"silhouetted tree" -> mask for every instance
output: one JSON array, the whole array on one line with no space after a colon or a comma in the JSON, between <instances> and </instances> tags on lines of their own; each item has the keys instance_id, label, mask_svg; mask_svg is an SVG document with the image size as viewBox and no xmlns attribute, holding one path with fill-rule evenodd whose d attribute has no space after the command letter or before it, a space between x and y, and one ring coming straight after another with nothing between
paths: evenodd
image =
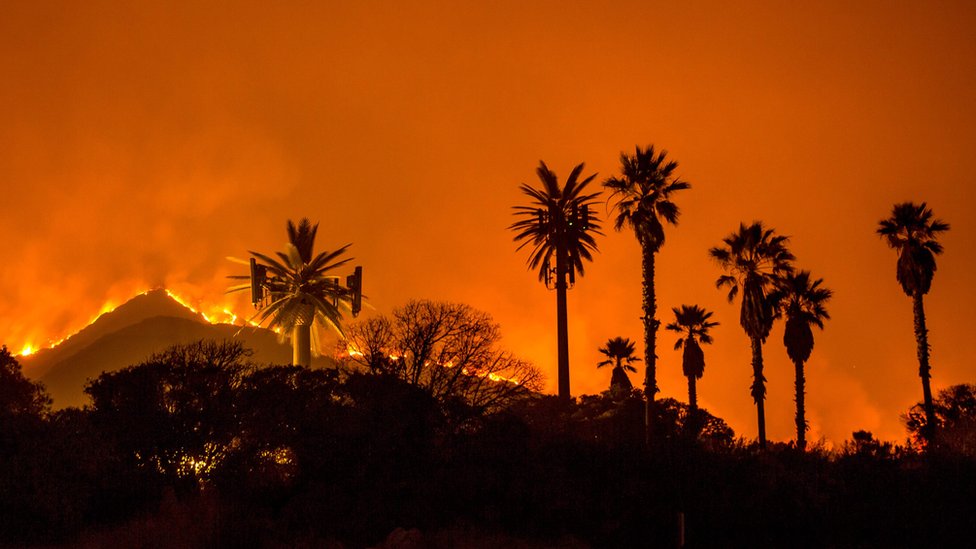
<instances>
[{"instance_id":1,"label":"silhouetted tree","mask_svg":"<svg viewBox=\"0 0 976 549\"><path fill-rule=\"evenodd\" d=\"M640 448L644 443L640 427L643 423L644 402L643 391L635 390L623 398L615 398L605 392L598 395L582 395L573 402L558 401L550 397L522 400L513 407L513 413L522 418L540 441L551 438L562 441L573 439L589 444L595 442L614 448L622 446ZM698 418L694 419L690 407L672 398L660 398L655 409L659 441L684 441L697 435L712 446L726 446L732 443L735 433L722 419L712 415L702 408L697 411Z\"/></svg>"},{"instance_id":2,"label":"silhouetted tree","mask_svg":"<svg viewBox=\"0 0 976 549\"><path fill-rule=\"evenodd\" d=\"M894 206L890 217L880 221L877 232L898 254L896 277L904 292L913 299L914 323L920 377L922 382L924 407L929 426L923 434L931 439L935 433L936 421L930 384L929 345L922 297L929 292L936 268L935 256L942 253L943 247L937 240L938 236L950 228L948 224L938 219L933 219L933 213L924 202L920 204L905 202Z\"/></svg>"},{"instance_id":3,"label":"silhouetted tree","mask_svg":"<svg viewBox=\"0 0 976 549\"><path fill-rule=\"evenodd\" d=\"M611 190L611 198L617 198L614 208L617 213L614 225L619 232L625 225L632 228L641 248L642 254L644 346L644 358L646 366L644 383L646 403L645 408L645 438L649 445L652 436L653 426L653 404L658 390L656 378L656 333L660 322L656 319L655 256L665 242L664 223L677 224L680 212L678 207L672 200L672 193L690 188L690 184L679 179L674 173L678 165L676 161L666 159L667 152L663 150L656 152L652 144L643 149L638 145L633 156L621 152L621 176L608 178L603 185Z\"/></svg>"},{"instance_id":4,"label":"silhouetted tree","mask_svg":"<svg viewBox=\"0 0 976 549\"><path fill-rule=\"evenodd\" d=\"M531 198L530 205L513 206L519 219L508 228L517 232L514 240L521 243L518 249L531 245L532 251L528 261L529 269L539 269L539 280L550 286L551 276L555 274L554 286L557 294L557 361L558 393L561 398L570 398L570 385L568 343L567 290L577 274L584 274L583 260L592 261L592 251L597 251L594 235L601 235L598 218L589 210L600 193L586 193L586 188L596 175L580 179L585 164L578 164L571 172L562 188L556 175L542 161L536 171L542 185L538 190L526 184L520 184L520 190Z\"/></svg>"},{"instance_id":5,"label":"silhouetted tree","mask_svg":"<svg viewBox=\"0 0 976 549\"><path fill-rule=\"evenodd\" d=\"M497 347L502 335L498 326L488 314L462 304L416 300L394 310L393 318L377 317L348 326L345 344L349 352L347 360L369 368L371 372L390 375L422 388L444 404L455 399L482 411L494 411L529 391L541 390L541 373L530 364Z\"/></svg>"},{"instance_id":6,"label":"silhouetted tree","mask_svg":"<svg viewBox=\"0 0 976 549\"><path fill-rule=\"evenodd\" d=\"M722 419L709 413L706 409L698 408L694 409L675 399L665 398L658 403L658 411L659 423L666 427L662 430L662 437L673 439L688 438L698 439L706 442L711 446L728 446L733 442L735 435L731 427Z\"/></svg>"},{"instance_id":7,"label":"silhouetted tree","mask_svg":"<svg viewBox=\"0 0 976 549\"><path fill-rule=\"evenodd\" d=\"M641 360L633 355L635 351L635 344L628 338L617 337L608 340L604 347L597 350L608 358L597 365L598 369L610 365L614 366L611 373L610 392L612 396L617 397L629 394L632 390L633 386L626 371L636 372L636 368L631 365L632 362Z\"/></svg>"},{"instance_id":8,"label":"silhouetted tree","mask_svg":"<svg viewBox=\"0 0 976 549\"><path fill-rule=\"evenodd\" d=\"M729 287L728 299L731 303L741 292L740 324L751 341L753 377L751 393L757 407L759 442L761 448L766 449L764 402L766 392L763 368L762 346L771 330L782 296L776 281L792 271L792 262L795 258L786 247L788 237L775 234L774 230L764 228L760 221L750 225L740 224L739 229L723 239L723 246L712 248L709 253L725 269L726 274L719 277L716 284L719 288Z\"/></svg>"},{"instance_id":9,"label":"silhouetted tree","mask_svg":"<svg viewBox=\"0 0 976 549\"><path fill-rule=\"evenodd\" d=\"M689 405L692 412L698 409L697 401L696 380L703 376L705 365L704 354L700 344L711 344L713 340L708 330L720 324L709 320L714 314L696 305L683 305L679 308L671 308L675 316L675 321L668 324L665 328L683 335L675 341L674 350L683 349L682 360L683 373L688 379Z\"/></svg>"},{"instance_id":10,"label":"silhouetted tree","mask_svg":"<svg viewBox=\"0 0 976 549\"><path fill-rule=\"evenodd\" d=\"M195 486L199 480L208 478L226 457L239 433L237 390L249 366L246 360L251 353L238 342L199 341L195 343L174 346L151 356L143 363L117 371L104 373L87 384L85 391L92 399L91 411L94 424L111 434L121 450L142 468L158 472L177 484Z\"/></svg>"},{"instance_id":11,"label":"silhouetted tree","mask_svg":"<svg viewBox=\"0 0 976 549\"><path fill-rule=\"evenodd\" d=\"M961 384L951 386L941 391L932 403L934 411L935 423L938 428L935 438L937 446L946 451L965 456L976 457L976 384ZM924 436L928 422L923 401L914 405L903 417L907 428L916 441L926 446L929 442Z\"/></svg>"},{"instance_id":12,"label":"silhouetted tree","mask_svg":"<svg viewBox=\"0 0 976 549\"><path fill-rule=\"evenodd\" d=\"M21 366L5 345L0 348L0 430L16 419L30 417L39 419L49 413L52 400L41 384L30 380L23 375Z\"/></svg>"},{"instance_id":13,"label":"silhouetted tree","mask_svg":"<svg viewBox=\"0 0 976 549\"><path fill-rule=\"evenodd\" d=\"M0 417L0 537L0 547L26 547L42 545L76 545L70 542L78 530L94 527L103 522L128 516L145 509L144 503L153 498L151 486L146 486L132 470L123 466L118 455L100 432L89 425L88 413L75 407L55 412L44 411L40 416L32 412Z\"/></svg>"},{"instance_id":14,"label":"silhouetted tree","mask_svg":"<svg viewBox=\"0 0 976 549\"><path fill-rule=\"evenodd\" d=\"M331 327L341 334L343 311L351 308L351 296L349 290L339 284L338 278L326 274L351 261L352 258L338 259L350 247L350 243L332 252L326 251L314 254L314 245L318 224L312 225L308 219L302 219L297 226L290 219L287 224L289 241L285 246L284 252L277 252L277 259L254 251L249 251L266 269L266 277L262 285L269 295L269 302L254 315L262 324L270 319L270 325L279 328L282 334L290 334L293 346L293 364L304 366L310 366L313 337L312 324L317 321L323 327ZM231 287L227 292L246 291L251 289L251 283ZM250 279L249 275L233 275L233 279Z\"/></svg>"},{"instance_id":15,"label":"silhouetted tree","mask_svg":"<svg viewBox=\"0 0 976 549\"><path fill-rule=\"evenodd\" d=\"M890 442L876 439L871 431L859 430L852 433L852 438L844 443L840 450L840 456L845 458L876 461L881 460L892 461L899 457L899 453L903 451L903 448L896 446Z\"/></svg>"},{"instance_id":16,"label":"silhouetted tree","mask_svg":"<svg viewBox=\"0 0 976 549\"><path fill-rule=\"evenodd\" d=\"M813 326L823 329L825 320L830 318L825 305L832 295L832 291L822 286L823 279L811 280L810 271L800 271L796 273L787 273L781 278L780 283L784 298L781 307L781 313L786 319L783 339L787 352L795 367L795 395L796 409L797 447L802 450L806 448L805 433L808 427L805 418L804 391L804 364L809 358L814 346Z\"/></svg>"},{"instance_id":17,"label":"silhouetted tree","mask_svg":"<svg viewBox=\"0 0 976 549\"><path fill-rule=\"evenodd\" d=\"M23 375L21 366L5 345L0 350L0 546L33 528L31 515L38 512L37 507L46 507L41 501L46 494L36 493L40 489L51 487L41 477L47 471L38 471L33 463L43 451L44 440L38 436L50 411L51 399L44 390L43 386L30 380Z\"/></svg>"},{"instance_id":18,"label":"silhouetted tree","mask_svg":"<svg viewBox=\"0 0 976 549\"><path fill-rule=\"evenodd\" d=\"M398 370L401 366L390 356L391 348L396 337L393 320L385 314L361 320L350 325L346 331L345 349L338 349L340 356L345 352L356 362L366 366L370 372L379 374ZM395 355L396 360L400 356Z\"/></svg>"},{"instance_id":19,"label":"silhouetted tree","mask_svg":"<svg viewBox=\"0 0 976 549\"><path fill-rule=\"evenodd\" d=\"M329 444L321 441L329 436L327 427L338 404L339 375L337 369L314 369L291 365L256 368L244 377L239 387L236 405L241 425L241 433L236 453L239 461L237 473L250 484L268 488L286 486L294 480L303 465L324 459L321 448Z\"/></svg>"}]
</instances>

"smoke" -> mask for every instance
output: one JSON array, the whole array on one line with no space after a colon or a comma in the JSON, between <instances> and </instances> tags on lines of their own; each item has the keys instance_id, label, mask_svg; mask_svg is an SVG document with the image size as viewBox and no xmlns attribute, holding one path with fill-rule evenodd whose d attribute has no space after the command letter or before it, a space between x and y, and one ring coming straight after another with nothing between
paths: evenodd
<instances>
[{"instance_id":1,"label":"smoke","mask_svg":"<svg viewBox=\"0 0 976 549\"><path fill-rule=\"evenodd\" d=\"M976 121L971 9L852 11L858 34L836 26L831 10L779 11L736 22L718 11L705 18L683 7L604 10L589 7L412 5L393 8L362 2L301 8L257 2L226 6L118 4L98 1L51 6L31 2L6 4L0 23L0 186L0 341L17 351L25 344L43 345L81 328L106 306L152 287L167 286L192 303L248 312L246 296L225 296L226 275L243 269L224 258L281 249L286 221L306 216L320 223L318 249L334 249L349 242L372 306L385 313L413 298L459 301L488 312L501 324L506 347L537 364L555 390L555 296L539 284L510 240L511 206L524 200L516 186L535 183L534 169L541 158L563 178L580 161L600 180L617 172L619 152L652 142L667 149L693 188L677 198L683 214L657 258L658 319L666 321L673 306L696 303L716 312L719 322L699 388L701 401L745 436L754 434L748 346L738 326L738 312L713 285L719 272L705 252L742 221L760 219L790 235L800 262L836 290L831 321L819 337L810 371L810 419L818 433L841 440L856 428L876 428L878 436L898 438L898 416L917 391L909 304L894 284L894 255L874 236L874 225L897 200L924 200L953 225L928 302L938 382L970 378L965 356L942 351L965 337L966 316L976 305L967 277L976 229L965 221L976 208L970 185ZM640 253L633 235L607 230L599 253L569 295L573 391L601 391L608 383L596 349L615 335L642 341ZM791 437L792 373L775 331L767 344L771 438ZM657 345L660 396L686 397L672 338L660 333ZM648 25L661 19L671 22L648 35Z\"/></svg>"}]
</instances>

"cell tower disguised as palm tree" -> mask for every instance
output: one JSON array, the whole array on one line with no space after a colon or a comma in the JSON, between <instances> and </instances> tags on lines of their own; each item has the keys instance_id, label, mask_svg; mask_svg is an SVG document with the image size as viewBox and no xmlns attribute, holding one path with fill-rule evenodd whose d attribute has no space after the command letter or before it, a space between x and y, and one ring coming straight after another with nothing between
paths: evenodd
<instances>
[{"instance_id":1,"label":"cell tower disguised as palm tree","mask_svg":"<svg viewBox=\"0 0 976 549\"><path fill-rule=\"evenodd\" d=\"M334 251L324 251L314 255L314 245L318 224L312 225L308 219L302 219L297 226L289 219L287 226L289 240L284 251L276 253L277 259L251 250L251 275L234 275L229 278L250 280L247 284L231 287L228 292L251 290L252 301L259 310L254 316L259 324L268 323L291 337L293 349L293 364L303 366L310 366L313 337L312 324L317 323L323 327L342 333L343 312L348 311L354 316L361 310L362 268L356 267L354 273L346 277L346 287L340 285L338 276L329 276L328 273L350 262L352 258L338 259L351 245L346 245Z\"/></svg>"},{"instance_id":2,"label":"cell tower disguised as palm tree","mask_svg":"<svg viewBox=\"0 0 976 549\"><path fill-rule=\"evenodd\" d=\"M614 206L617 212L614 228L619 231L626 225L633 229L642 251L643 304L645 379L645 438L648 445L652 436L653 412L653 403L658 390L656 378L656 334L659 323L656 318L655 269L655 255L665 243L664 223L677 225L680 210L672 200L673 193L690 188L690 184L679 179L675 174L678 165L676 161L666 159L667 151L655 152L654 145L645 148L636 147L634 156L621 153L621 176L608 178L603 185L612 191L611 197L618 199Z\"/></svg>"},{"instance_id":3,"label":"cell tower disguised as palm tree","mask_svg":"<svg viewBox=\"0 0 976 549\"><path fill-rule=\"evenodd\" d=\"M543 186L539 190L523 183L519 188L532 199L529 205L513 206L519 219L508 228L517 232L514 240L521 243L519 250L526 246L533 246L528 262L529 269L539 269L539 279L557 292L557 357L558 393L561 398L570 398L568 343L567 289L574 284L577 273L583 275L583 260L592 261L592 251L598 250L593 235L601 235L599 221L590 209L595 203L600 193L586 193L586 188L596 175L580 179L585 164L576 165L561 188L556 174L549 169L542 161L536 172Z\"/></svg>"},{"instance_id":4,"label":"cell tower disguised as palm tree","mask_svg":"<svg viewBox=\"0 0 976 549\"><path fill-rule=\"evenodd\" d=\"M796 408L797 448L803 450L806 446L805 393L804 363L809 359L814 346L813 326L823 329L825 320L830 318L825 305L832 295L832 291L822 286L823 279L813 280L809 271L800 271L796 273L787 273L780 281L783 294L781 312L786 318L783 341L789 356L795 367L795 396Z\"/></svg>"},{"instance_id":5,"label":"cell tower disguised as palm tree","mask_svg":"<svg viewBox=\"0 0 976 549\"><path fill-rule=\"evenodd\" d=\"M719 288L728 287L728 299L731 303L741 292L740 324L751 341L753 377L751 393L757 408L759 443L761 450L766 448L764 403L766 391L763 367L762 345L770 333L783 294L778 286L778 280L793 270L792 262L795 258L786 247L788 240L786 236L776 235L774 230L765 228L760 221L747 226L741 223L738 230L723 239L723 246L710 249L710 254L724 269L726 274L719 277L716 284Z\"/></svg>"},{"instance_id":6,"label":"cell tower disguised as palm tree","mask_svg":"<svg viewBox=\"0 0 976 549\"><path fill-rule=\"evenodd\" d=\"M913 299L914 325L920 374L923 390L923 400L927 425L921 431L925 440L932 441L935 434L936 420L930 384L929 348L923 301L923 297L930 289L936 267L935 256L942 253L943 247L937 240L938 235L950 229L949 224L933 217L933 213L924 202L920 204L907 202L894 205L891 217L881 220L877 232L898 254L896 277L904 292Z\"/></svg>"},{"instance_id":7,"label":"cell tower disguised as palm tree","mask_svg":"<svg viewBox=\"0 0 976 549\"><path fill-rule=\"evenodd\" d=\"M702 378L705 366L704 353L700 344L711 344L713 340L709 331L720 323L709 320L714 314L696 305L683 305L679 308L672 308L676 320L668 324L665 329L681 334L674 346L674 350L683 349L682 358L682 366L683 374L688 378L689 406L692 411L698 411L696 381Z\"/></svg>"},{"instance_id":8,"label":"cell tower disguised as palm tree","mask_svg":"<svg viewBox=\"0 0 976 549\"><path fill-rule=\"evenodd\" d=\"M610 388L610 394L616 398L625 396L630 394L633 386L626 372L637 372L636 368L630 364L641 359L634 356L635 344L630 339L618 336L608 340L604 347L597 350L608 358L597 364L598 368L612 365Z\"/></svg>"}]
</instances>

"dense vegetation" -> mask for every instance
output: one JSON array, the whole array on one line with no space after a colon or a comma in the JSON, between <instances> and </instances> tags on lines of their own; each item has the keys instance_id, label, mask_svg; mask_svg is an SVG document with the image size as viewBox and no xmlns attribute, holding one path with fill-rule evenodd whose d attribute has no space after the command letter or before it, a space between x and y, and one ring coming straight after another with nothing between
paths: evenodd
<instances>
[{"instance_id":1,"label":"dense vegetation","mask_svg":"<svg viewBox=\"0 0 976 549\"><path fill-rule=\"evenodd\" d=\"M814 328L824 329L832 291L808 271L796 269L788 238L758 222L741 225L708 252L723 270L715 284L740 304L740 325L751 340L758 441L738 440L723 420L698 407L696 381L706 372L703 345L711 343L712 313L694 304L671 308L676 319L665 328L677 333L689 386L689 405L657 396L655 256L681 213L671 194L691 188L676 175L677 163L652 146L621 156L621 175L606 180L618 230L630 226L641 245L644 358L635 357L635 343L618 335L599 350L613 367L610 389L601 395L570 396L566 294L595 250L600 220L589 211L601 194L585 189L596 175L582 178L583 163L562 184L543 162L537 171L543 188L521 187L532 203L516 207L515 239L531 249L529 267L557 291L558 396L542 396L540 372L500 346L501 334L489 315L460 304L419 301L343 328L344 312L357 313L362 299L362 271L358 267L342 287L332 271L351 260L338 258L347 248L314 254L317 224L288 222L289 244L274 258L254 252L249 281L230 290L250 290L260 319L291 335L295 366L254 365L240 343L207 341L172 347L124 370L103 373L86 385L89 406L53 412L44 388L26 379L5 346L0 354L0 544L83 544L99 546L532 547L842 547L953 546L976 536L976 385L954 385L933 398L924 305L942 248L936 237L950 228L924 204L898 203L876 231L898 255L896 278L912 301L923 400L905 413L908 442L901 447L858 430L840 449L806 445L804 365L814 349ZM776 320L785 320L784 343L796 369L796 441L766 443L763 347ZM340 332L343 357L337 369L309 369L313 323ZM636 360L645 362L643 389L635 390L627 375Z\"/></svg>"},{"instance_id":2,"label":"dense vegetation","mask_svg":"<svg viewBox=\"0 0 976 549\"><path fill-rule=\"evenodd\" d=\"M88 385L90 407L51 412L42 388L23 377L16 359L3 348L0 361L0 544L92 543L107 546L305 546L362 547L418 540L431 547L551 546L582 547L676 546L678 513L684 513L687 547L774 546L948 546L976 535L976 454L973 450L973 385L946 391L936 399L939 421L956 439L953 444L927 450L881 442L861 431L836 451L771 443L767 452L736 438L722 420L668 398L658 400L654 448L645 450L642 392L585 396L568 400L527 391L504 407L478 408L460 399L437 398L424 386L387 372L315 370L294 366L254 366L240 344L202 342L170 349L122 371L103 374ZM925 414L919 406L907 416L915 429Z\"/></svg>"}]
</instances>

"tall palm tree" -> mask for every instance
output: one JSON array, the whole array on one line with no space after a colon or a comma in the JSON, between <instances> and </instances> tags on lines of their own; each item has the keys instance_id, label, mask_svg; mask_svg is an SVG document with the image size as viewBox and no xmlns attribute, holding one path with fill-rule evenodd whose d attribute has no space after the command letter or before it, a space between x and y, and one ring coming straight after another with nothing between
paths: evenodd
<instances>
[{"instance_id":1,"label":"tall palm tree","mask_svg":"<svg viewBox=\"0 0 976 549\"><path fill-rule=\"evenodd\" d=\"M593 235L601 235L599 221L590 210L600 193L586 193L586 187L595 178L596 173L580 180L584 167L582 162L572 170L564 185L560 186L557 175L541 161L536 173L543 185L538 189L525 184L520 185L520 190L531 198L530 204L514 206L515 214L519 219L508 228L517 232L513 240L522 244L517 249L532 245L532 251L528 260L529 269L539 269L539 280L554 286L557 294L557 353L558 393L561 398L570 398L568 343L567 290L577 275L583 276L583 260L592 261L592 252L598 250Z\"/></svg>"},{"instance_id":2,"label":"tall palm tree","mask_svg":"<svg viewBox=\"0 0 976 549\"><path fill-rule=\"evenodd\" d=\"M881 220L877 232L898 254L896 277L904 292L913 299L914 323L920 377L922 381L924 406L927 425L922 434L929 441L934 439L936 422L930 384L929 348L923 301L923 296L928 293L936 270L935 256L942 253L943 247L937 240L938 235L950 229L949 224L933 218L933 214L924 201L920 204L907 202L894 205L891 217Z\"/></svg>"},{"instance_id":3,"label":"tall palm tree","mask_svg":"<svg viewBox=\"0 0 976 549\"><path fill-rule=\"evenodd\" d=\"M325 274L349 262L352 258L338 259L350 247L350 243L334 251L324 251L314 255L314 245L318 224L312 225L308 219L302 219L297 226L290 219L287 223L289 241L282 252L277 252L273 257L253 251L249 252L265 270L266 276L257 282L269 300L254 316L261 325L268 321L271 326L280 329L282 334L291 334L293 349L293 364L308 367L311 361L312 326L316 321L321 326L342 332L341 324L344 310L350 310L351 292L340 285L338 277ZM228 292L251 290L251 282L229 288ZM250 279L248 275L236 275L229 277L236 279Z\"/></svg>"},{"instance_id":4,"label":"tall palm tree","mask_svg":"<svg viewBox=\"0 0 976 549\"><path fill-rule=\"evenodd\" d=\"M805 379L804 374L804 364L809 358L814 346L813 326L823 330L825 321L830 318L825 305L832 295L832 290L822 286L823 279L812 280L810 271L800 271L796 273L786 273L780 281L780 287L783 293L783 301L780 311L786 318L783 340L788 355L795 365L795 395L796 409L797 447L803 451L806 446L805 433L807 429L807 423L805 419L804 390Z\"/></svg>"},{"instance_id":5,"label":"tall palm tree","mask_svg":"<svg viewBox=\"0 0 976 549\"><path fill-rule=\"evenodd\" d=\"M635 343L628 338L616 337L608 340L604 346L597 350L608 358L597 364L598 369L610 365L614 366L612 370L610 386L610 393L616 395L622 395L629 394L633 387L626 372L637 372L636 368L630 364L641 359L634 356L635 348Z\"/></svg>"},{"instance_id":6,"label":"tall palm tree","mask_svg":"<svg viewBox=\"0 0 976 549\"><path fill-rule=\"evenodd\" d=\"M690 184L679 179L675 174L678 165L676 161L666 159L667 150L655 151L654 146L650 145L643 149L637 146L633 155L621 153L621 175L604 180L604 186L611 190L611 198L617 198L614 208L617 213L614 224L617 231L628 225L633 230L642 251L643 309L645 359L645 441L650 444L653 431L653 404L658 389L656 379L656 334L659 324L656 318L656 299L654 282L655 256L665 242L664 223L677 224L680 212L678 207L672 200L673 193L690 188Z\"/></svg>"},{"instance_id":7,"label":"tall palm tree","mask_svg":"<svg viewBox=\"0 0 976 549\"><path fill-rule=\"evenodd\" d=\"M711 344L713 340L709 332L711 328L718 326L718 322L710 321L713 313L702 308L697 305L683 305L679 308L671 308L675 316L675 321L668 324L665 329L681 334L674 346L674 350L683 349L682 363L683 373L688 379L689 399L689 406L692 411L698 411L696 381L703 376L705 366L704 354L700 344Z\"/></svg>"},{"instance_id":8,"label":"tall palm tree","mask_svg":"<svg viewBox=\"0 0 976 549\"><path fill-rule=\"evenodd\" d=\"M751 341L753 377L751 391L757 410L760 448L766 449L764 402L766 390L763 369L762 346L771 330L782 296L776 281L793 270L792 262L795 258L787 248L788 236L776 235L774 229L766 229L761 222L755 222L750 225L740 224L739 229L723 239L723 246L711 248L709 253L727 272L718 278L716 284L720 288L728 287L728 299L731 303L741 292L740 324Z\"/></svg>"}]
</instances>

